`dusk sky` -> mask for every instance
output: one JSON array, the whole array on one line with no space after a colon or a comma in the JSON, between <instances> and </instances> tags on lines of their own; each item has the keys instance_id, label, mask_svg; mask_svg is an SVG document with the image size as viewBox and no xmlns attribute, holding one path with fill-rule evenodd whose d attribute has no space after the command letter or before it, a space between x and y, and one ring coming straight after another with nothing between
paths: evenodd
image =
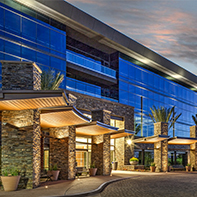
<instances>
[{"instance_id":1,"label":"dusk sky","mask_svg":"<svg viewBox=\"0 0 197 197\"><path fill-rule=\"evenodd\" d=\"M105 23L128 36L163 56L182 67L197 75L197 0L118 0L67 0L68 2L84 11Z\"/></svg>"}]
</instances>

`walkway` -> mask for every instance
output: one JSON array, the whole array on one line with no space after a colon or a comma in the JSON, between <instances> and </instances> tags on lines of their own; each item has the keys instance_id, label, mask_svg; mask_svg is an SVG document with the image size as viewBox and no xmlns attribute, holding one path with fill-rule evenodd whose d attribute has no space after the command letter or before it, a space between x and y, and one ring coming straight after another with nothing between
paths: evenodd
<instances>
[{"instance_id":1,"label":"walkway","mask_svg":"<svg viewBox=\"0 0 197 197\"><path fill-rule=\"evenodd\" d=\"M112 176L98 176L87 178L86 177L74 180L57 181L51 182L47 182L40 187L32 190L24 190L9 192L0 191L0 197L5 197L12 196L17 197L26 196L30 197L63 196L69 196L75 194L87 192L97 189L101 185L105 182L122 178L127 178L127 179L109 184L104 191L99 194L93 195L91 196L99 196L103 197L112 196L127 196L162 196L162 191L165 196L174 196L172 195L167 195L168 193L171 194L170 192L174 192L180 196L183 194L186 196L188 196L184 194L189 191L190 196L195 196L192 194L197 194L196 184L197 182L197 174L185 173L159 173L139 172L115 171Z\"/></svg>"}]
</instances>

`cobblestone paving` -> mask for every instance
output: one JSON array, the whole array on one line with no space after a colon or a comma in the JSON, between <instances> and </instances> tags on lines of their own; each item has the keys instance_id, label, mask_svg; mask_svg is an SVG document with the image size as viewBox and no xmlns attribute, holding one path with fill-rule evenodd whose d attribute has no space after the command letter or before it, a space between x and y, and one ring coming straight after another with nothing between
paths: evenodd
<instances>
[{"instance_id":1,"label":"cobblestone paving","mask_svg":"<svg viewBox=\"0 0 197 197\"><path fill-rule=\"evenodd\" d=\"M107 186L103 192L93 196L96 197L134 197L132 196L139 197L197 197L197 174L160 174L162 175L154 176L146 176L134 177L130 179L125 180L110 184L111 185Z\"/></svg>"}]
</instances>

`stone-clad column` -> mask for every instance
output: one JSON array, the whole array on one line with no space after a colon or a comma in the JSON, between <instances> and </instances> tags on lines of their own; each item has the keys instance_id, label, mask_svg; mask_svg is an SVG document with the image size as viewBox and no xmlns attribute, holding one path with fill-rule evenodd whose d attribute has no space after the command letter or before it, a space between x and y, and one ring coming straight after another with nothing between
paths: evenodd
<instances>
[{"instance_id":1,"label":"stone-clad column","mask_svg":"<svg viewBox=\"0 0 197 197\"><path fill-rule=\"evenodd\" d=\"M131 136L124 137L124 165L130 165L129 161L131 157L132 158L134 155L134 142L133 144L134 135L129 135ZM131 143L127 143L129 142L131 141Z\"/></svg>"},{"instance_id":2,"label":"stone-clad column","mask_svg":"<svg viewBox=\"0 0 197 197\"><path fill-rule=\"evenodd\" d=\"M76 127L74 126L69 126L68 128L69 132L68 143L68 179L74 179L75 177L75 173L76 157Z\"/></svg>"},{"instance_id":3,"label":"stone-clad column","mask_svg":"<svg viewBox=\"0 0 197 197\"><path fill-rule=\"evenodd\" d=\"M168 170L168 140L164 140L164 141L154 143L154 162L156 165L156 172L164 171L162 172L164 172ZM160 122L156 123L154 123L154 135L160 135L158 134L164 135L168 135L168 123Z\"/></svg>"},{"instance_id":4,"label":"stone-clad column","mask_svg":"<svg viewBox=\"0 0 197 197\"><path fill-rule=\"evenodd\" d=\"M193 143L195 144L191 144L190 147L190 155L189 153L190 159L191 167L195 167L193 168L197 169L197 143ZM192 138L196 138L197 136L197 126L193 126L191 127L190 128L190 137Z\"/></svg>"},{"instance_id":5,"label":"stone-clad column","mask_svg":"<svg viewBox=\"0 0 197 197\"><path fill-rule=\"evenodd\" d=\"M110 175L110 134L106 134L104 135L103 136L103 175Z\"/></svg>"},{"instance_id":6,"label":"stone-clad column","mask_svg":"<svg viewBox=\"0 0 197 197\"><path fill-rule=\"evenodd\" d=\"M2 156L1 165L2 171L8 168L16 168L21 171L21 182L18 187L24 188L31 189L38 186L40 182L40 162L41 152L40 148L41 148L40 140L41 136L40 123L40 114L38 110L25 110L21 111L3 111L2 114ZM26 182L26 185L23 184Z\"/></svg>"},{"instance_id":7,"label":"stone-clad column","mask_svg":"<svg viewBox=\"0 0 197 197\"><path fill-rule=\"evenodd\" d=\"M34 63L30 62L10 61L1 61L2 65L2 90L40 90L41 88L41 74L42 72L38 66Z\"/></svg>"},{"instance_id":8,"label":"stone-clad column","mask_svg":"<svg viewBox=\"0 0 197 197\"><path fill-rule=\"evenodd\" d=\"M97 174L100 175L110 175L110 135L108 134L103 134L105 135L93 136L92 139L92 145L91 162L96 164L97 169ZM99 121L106 124L110 125L111 112L106 110L95 110L93 111L92 112L92 120L95 121Z\"/></svg>"},{"instance_id":9,"label":"stone-clad column","mask_svg":"<svg viewBox=\"0 0 197 197\"><path fill-rule=\"evenodd\" d=\"M54 165L57 164L57 166L60 171L59 179L74 179L75 177L75 172L76 152L76 130L75 126L66 126L68 127L54 128L50 128L50 136L53 138L50 138L50 165Z\"/></svg>"},{"instance_id":10,"label":"stone-clad column","mask_svg":"<svg viewBox=\"0 0 197 197\"><path fill-rule=\"evenodd\" d=\"M2 170L12 167L18 168L21 172L21 182L18 187L31 189L38 186L40 182L41 151L41 144L40 113L38 109L34 110L12 111L3 111L2 114L2 125L1 123L2 131L1 139L2 143L2 164L1 166ZM4 61L1 61L2 65L2 90L41 90L41 72L42 72L36 64L31 62Z\"/></svg>"}]
</instances>

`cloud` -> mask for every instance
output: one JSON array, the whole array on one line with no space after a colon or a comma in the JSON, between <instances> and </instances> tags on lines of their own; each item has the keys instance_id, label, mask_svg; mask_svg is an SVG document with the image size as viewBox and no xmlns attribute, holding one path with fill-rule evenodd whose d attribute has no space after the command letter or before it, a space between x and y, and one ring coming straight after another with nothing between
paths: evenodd
<instances>
[{"instance_id":1,"label":"cloud","mask_svg":"<svg viewBox=\"0 0 197 197\"><path fill-rule=\"evenodd\" d=\"M114 0L67 0L71 3L109 25L128 36L176 63L184 68L188 69L188 64L190 71L197 74L197 60L196 56L197 52L197 25L196 21L197 15L196 9L197 5L197 1L190 0L184 1L169 0L128 0L120 0L122 1Z\"/></svg>"}]
</instances>

